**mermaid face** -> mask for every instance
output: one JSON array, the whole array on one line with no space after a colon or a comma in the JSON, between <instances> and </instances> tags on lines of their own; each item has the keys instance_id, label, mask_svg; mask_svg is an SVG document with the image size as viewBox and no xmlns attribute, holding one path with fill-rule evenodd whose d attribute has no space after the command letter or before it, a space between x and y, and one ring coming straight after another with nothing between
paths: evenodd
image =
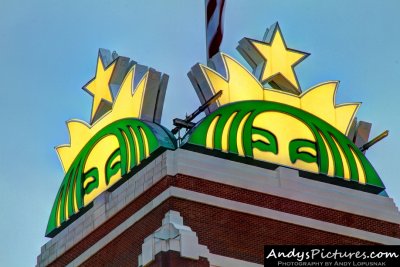
<instances>
[{"instance_id":1,"label":"mermaid face","mask_svg":"<svg viewBox=\"0 0 400 267\"><path fill-rule=\"evenodd\" d=\"M234 154L245 157L315 173L320 173L332 177L355 181L361 184L371 184L383 189L383 184L372 166L351 140L327 122L309 113L297 108L276 102L262 101L243 101L221 107L198 124L191 132L187 142L192 145L202 146L210 150L215 150Z\"/></svg>"},{"instance_id":2,"label":"mermaid face","mask_svg":"<svg viewBox=\"0 0 400 267\"><path fill-rule=\"evenodd\" d=\"M114 122L106 126L97 132L86 144L79 152L66 173L60 187L53 205L46 231L46 236L54 236L57 232L59 227L68 220L81 209L91 203L100 194L114 185L129 173L133 173L135 167L139 166L145 159L149 158L152 153L161 147L167 149L175 149L176 145L175 141L165 129L155 124L145 122L132 118L126 118Z\"/></svg>"},{"instance_id":3,"label":"mermaid face","mask_svg":"<svg viewBox=\"0 0 400 267\"><path fill-rule=\"evenodd\" d=\"M121 156L119 152L119 146L118 139L113 135L108 135L97 142L87 157L87 159L84 167L83 180L83 188L85 192L84 199L85 205L93 200L97 196L115 183L121 176L121 171L120 166Z\"/></svg>"},{"instance_id":4,"label":"mermaid face","mask_svg":"<svg viewBox=\"0 0 400 267\"><path fill-rule=\"evenodd\" d=\"M269 111L258 114L253 121L253 132L252 136L253 148L253 158L270 162L276 162L291 167L311 171L317 173L319 169L317 162L317 153L315 144L316 140L310 128L302 121L285 113L273 111Z\"/></svg>"}]
</instances>

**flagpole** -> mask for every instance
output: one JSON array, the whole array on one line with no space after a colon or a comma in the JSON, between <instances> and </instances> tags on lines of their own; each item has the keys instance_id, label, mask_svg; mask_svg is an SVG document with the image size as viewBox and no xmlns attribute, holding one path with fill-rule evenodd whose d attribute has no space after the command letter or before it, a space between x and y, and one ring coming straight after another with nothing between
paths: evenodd
<instances>
[{"instance_id":1,"label":"flagpole","mask_svg":"<svg viewBox=\"0 0 400 267\"><path fill-rule=\"evenodd\" d=\"M208 52L207 37L208 39L207 34L207 8L209 0L204 0L204 19L205 25L204 23L205 27L205 41L206 63L208 62L209 56Z\"/></svg>"},{"instance_id":2,"label":"flagpole","mask_svg":"<svg viewBox=\"0 0 400 267\"><path fill-rule=\"evenodd\" d=\"M205 0L205 14L206 36L206 53L207 61L220 51L220 46L222 42L223 36L223 17L225 4L225 0Z\"/></svg>"}]
</instances>

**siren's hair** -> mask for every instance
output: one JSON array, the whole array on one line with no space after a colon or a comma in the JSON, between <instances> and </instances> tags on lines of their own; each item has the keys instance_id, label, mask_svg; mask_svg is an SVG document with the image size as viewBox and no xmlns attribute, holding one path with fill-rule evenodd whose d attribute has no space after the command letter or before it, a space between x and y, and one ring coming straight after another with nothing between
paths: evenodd
<instances>
[{"instance_id":1,"label":"siren's hair","mask_svg":"<svg viewBox=\"0 0 400 267\"><path fill-rule=\"evenodd\" d=\"M132 168L138 165L141 161L149 156L158 146L158 142L156 138L148 125L136 119L122 119L107 126L97 133L85 146L78 155L65 175L53 205L47 228L46 235L58 227L85 206L84 199L84 195L89 193L98 186L98 181L91 181L89 186L83 187L85 176L84 170L86 162L91 151L99 141L109 136L116 136L120 147L109 156L113 159L118 153L120 156L120 162L111 166L104 171L114 173L116 173L120 168L122 176L129 172ZM110 182L106 181L107 185Z\"/></svg>"},{"instance_id":2,"label":"siren's hair","mask_svg":"<svg viewBox=\"0 0 400 267\"><path fill-rule=\"evenodd\" d=\"M363 183L369 183L384 187L377 173L365 156L345 135L324 121L308 112L280 103L265 101L245 101L236 103L225 105L204 119L192 130L188 136L188 142L194 144L213 149L253 158L253 147L263 147L262 151L267 151L277 154L270 142L276 142L275 136L271 133L263 129L258 129L253 126L253 122L256 117L262 113L267 112L275 112L282 113L295 118L301 121L308 127L315 137L315 143L307 140L298 140L290 145L290 150L296 151L299 146L306 146L315 148L317 152L317 157L315 161L318 165L320 174L328 174L330 164L334 167L334 176ZM253 142L252 135L256 133L263 135L271 144ZM312 161L312 155L305 153L300 157L290 155L292 163L299 159L308 162ZM222 141L229 135L227 147L223 147ZM347 168L346 172L343 160L347 160ZM333 162L329 162L330 158L328 152L333 156L331 158ZM344 176L348 170L349 177ZM340 151L343 153L344 157L342 158ZM229 133L226 132L228 127Z\"/></svg>"}]
</instances>

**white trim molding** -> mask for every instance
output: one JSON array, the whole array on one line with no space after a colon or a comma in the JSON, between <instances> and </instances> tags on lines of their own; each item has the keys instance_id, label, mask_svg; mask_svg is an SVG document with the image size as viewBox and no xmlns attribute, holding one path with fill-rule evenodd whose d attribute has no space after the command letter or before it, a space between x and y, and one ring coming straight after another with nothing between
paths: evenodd
<instances>
[{"instance_id":1,"label":"white trim molding","mask_svg":"<svg viewBox=\"0 0 400 267\"><path fill-rule=\"evenodd\" d=\"M153 210L170 197L174 197L187 200L236 211L263 217L314 229L350 237L383 244L388 245L400 245L400 239L382 235L361 230L344 226L295 215L244 203L225 199L183 189L174 187L170 187L155 198L149 203L130 217L124 222L115 228L91 247L75 259L67 266L78 266L87 260L105 246L125 231L131 226Z\"/></svg>"}]
</instances>

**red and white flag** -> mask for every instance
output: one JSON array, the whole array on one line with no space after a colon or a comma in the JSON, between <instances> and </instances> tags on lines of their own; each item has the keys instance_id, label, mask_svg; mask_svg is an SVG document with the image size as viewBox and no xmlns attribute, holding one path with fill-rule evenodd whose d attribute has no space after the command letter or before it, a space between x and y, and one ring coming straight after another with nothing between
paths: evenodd
<instances>
[{"instance_id":1,"label":"red and white flag","mask_svg":"<svg viewBox=\"0 0 400 267\"><path fill-rule=\"evenodd\" d=\"M206 39L207 59L209 59L217 53L219 52L220 45L222 41L223 35L223 14L224 10L225 0L205 0L206 8Z\"/></svg>"}]
</instances>

